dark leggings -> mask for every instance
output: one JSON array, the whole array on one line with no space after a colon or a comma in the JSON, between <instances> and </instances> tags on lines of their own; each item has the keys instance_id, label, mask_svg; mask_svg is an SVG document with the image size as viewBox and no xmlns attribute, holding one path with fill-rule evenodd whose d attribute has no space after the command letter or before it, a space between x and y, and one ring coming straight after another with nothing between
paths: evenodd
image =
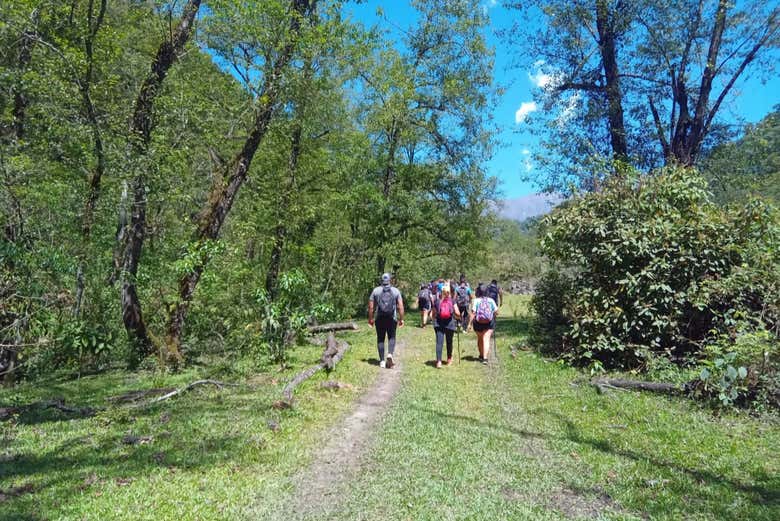
<instances>
[{"instance_id":1,"label":"dark leggings","mask_svg":"<svg viewBox=\"0 0 780 521\"><path fill-rule=\"evenodd\" d=\"M442 351L445 338L446 338L447 354L447 359L452 358L453 346L453 341L454 331L451 329L435 327L436 339L436 360L442 360Z\"/></svg>"},{"instance_id":2,"label":"dark leggings","mask_svg":"<svg viewBox=\"0 0 780 521\"><path fill-rule=\"evenodd\" d=\"M396 329L397 323L392 317L386 318L380 317L376 319L375 325L377 336L377 345L380 362L385 359L385 336L387 336L388 342L388 350L391 357L394 353L395 345Z\"/></svg>"},{"instance_id":3,"label":"dark leggings","mask_svg":"<svg viewBox=\"0 0 780 521\"><path fill-rule=\"evenodd\" d=\"M465 310L461 309L461 318L460 322L462 330L465 331L468 329L469 319L469 311L468 306Z\"/></svg>"}]
</instances>

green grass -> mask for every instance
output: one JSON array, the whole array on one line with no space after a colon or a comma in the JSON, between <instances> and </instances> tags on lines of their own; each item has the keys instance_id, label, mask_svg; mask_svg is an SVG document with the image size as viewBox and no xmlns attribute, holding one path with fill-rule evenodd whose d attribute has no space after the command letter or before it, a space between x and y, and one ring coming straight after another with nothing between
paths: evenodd
<instances>
[{"instance_id":1,"label":"green grass","mask_svg":"<svg viewBox=\"0 0 780 521\"><path fill-rule=\"evenodd\" d=\"M248 380L249 385L217 391L204 387L145 410L111 407L93 417L79 418L50 409L26 414L0 424L0 491L31 485L33 490L0 502L0 520L51 519L174 519L179 521L201 519L244 519L257 503L288 485L288 477L307 462L318 433L348 410L361 389L371 385L377 369L362 360L375 355L373 332L350 333L351 351L332 377L353 384L357 390L323 391L317 387L327 376L322 372L297 389L298 404L293 410L277 411L270 406L280 398L284 382L298 370L319 360L321 347L300 347L293 352L290 369L280 374L273 368ZM53 397L63 397L68 405L107 406L106 398L128 390L182 385L211 374L194 369L175 375L111 373L68 382L53 383L43 387L31 385L11 390L0 390L0 405L20 404ZM129 445L122 441L128 435L153 438L149 443ZM275 433L268 427L268 420L278 422L281 429Z\"/></svg>"},{"instance_id":2,"label":"green grass","mask_svg":"<svg viewBox=\"0 0 780 521\"><path fill-rule=\"evenodd\" d=\"M324 498L322 519L562 519L579 516L608 519L717 519L772 520L780 518L780 432L777 423L739 413L719 414L685 399L629 392L598 393L588 385L571 385L581 373L522 350L513 359L508 346L525 343L529 323L524 299L508 299L498 330L499 363L486 367L471 360L476 354L474 335L461 336L462 363L438 370L427 364L434 355L433 331L407 327L400 331L406 342L402 387L377 428L356 478L344 484L341 495ZM311 461L323 433L342 417L377 374L373 331L345 335L354 346L332 377L355 385L357 390L323 391L317 387L325 377L321 374L298 390L298 407L284 412L270 408L290 374L318 359L320 348L302 347L295 350L291 369L281 374L272 369L249 380L254 385L220 391L202 389L149 409L110 408L92 418L76 418L48 409L0 423L0 490L32 485L32 491L0 502L0 519L289 519L295 494L291 478ZM103 406L107 397L131 389L182 384L209 374L193 368L184 374L161 377L149 374L112 373L68 382L0 391L0 405L60 396L69 404ZM127 445L121 441L128 434L153 437L148 444ZM268 420L278 421L282 429L275 433L268 428Z\"/></svg>"}]
</instances>

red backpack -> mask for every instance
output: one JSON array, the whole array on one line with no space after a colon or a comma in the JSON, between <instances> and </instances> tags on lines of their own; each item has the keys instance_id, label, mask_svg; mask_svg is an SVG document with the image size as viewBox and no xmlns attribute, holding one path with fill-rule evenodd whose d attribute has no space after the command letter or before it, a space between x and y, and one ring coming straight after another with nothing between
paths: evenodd
<instances>
[{"instance_id":1,"label":"red backpack","mask_svg":"<svg viewBox=\"0 0 780 521\"><path fill-rule=\"evenodd\" d=\"M449 297L442 300L439 307L438 314L438 318L445 320L451 319L454 311L452 301Z\"/></svg>"}]
</instances>

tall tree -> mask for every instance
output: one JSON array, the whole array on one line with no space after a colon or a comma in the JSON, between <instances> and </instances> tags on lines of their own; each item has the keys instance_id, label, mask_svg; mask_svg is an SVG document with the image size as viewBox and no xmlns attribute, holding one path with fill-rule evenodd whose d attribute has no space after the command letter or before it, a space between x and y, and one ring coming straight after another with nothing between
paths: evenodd
<instances>
[{"instance_id":1,"label":"tall tree","mask_svg":"<svg viewBox=\"0 0 780 521\"><path fill-rule=\"evenodd\" d=\"M610 167L599 167L599 158L626 157L635 165L648 168L668 161L692 166L718 124L719 111L737 83L751 69L772 68L780 36L780 7L773 3L750 1L735 5L725 0L682 0L636 3L619 0L574 1L542 0L531 2L509 2L522 18L508 35L516 43L518 63L530 69L529 74L539 87L535 97L548 109L559 108L555 112L531 116L532 128L542 136L551 154L539 154L546 176L539 184L565 191L571 181L585 188L597 187L599 177L610 173ZM542 15L544 22L540 31L525 20Z\"/></svg>"},{"instance_id":2,"label":"tall tree","mask_svg":"<svg viewBox=\"0 0 780 521\"><path fill-rule=\"evenodd\" d=\"M493 195L494 184L482 171L482 162L490 153L493 136L488 115L491 100L492 56L483 35L487 19L482 11L464 1L420 0L412 3L419 13L419 21L404 34L405 49L400 52L388 48L375 53L376 65L365 70L362 76L365 82L365 111L363 123L374 144L374 161L368 165L375 188L366 187L366 196L359 201L357 211L365 223L361 228L375 254L375 269L377 274L388 270L388 257L394 258L392 266L401 266L411 256L442 254L468 241L463 240L480 222L479 214ZM417 246L412 253L403 245L411 243ZM448 226L447 222L458 222L458 226Z\"/></svg>"},{"instance_id":3,"label":"tall tree","mask_svg":"<svg viewBox=\"0 0 780 521\"><path fill-rule=\"evenodd\" d=\"M182 10L180 20L174 31L160 45L146 77L137 96L130 126L130 142L136 157L144 157L148 150L154 125L153 106L163 83L170 69L182 54L192 31L194 21L201 4L201 0L189 0ZM136 287L136 278L146 232L146 215L147 203L146 176L140 167L133 182L132 208L126 242L123 248L123 259L122 263L123 277L121 295L122 319L129 336L137 346L142 354L152 353L153 343L144 320L141 306Z\"/></svg>"},{"instance_id":4,"label":"tall tree","mask_svg":"<svg viewBox=\"0 0 780 521\"><path fill-rule=\"evenodd\" d=\"M235 201L241 187L247 179L252 161L259 146L266 134L279 102L278 98L284 75L298 47L303 24L309 23L317 0L292 0L289 5L287 29L276 36L270 47L265 47L262 76L259 89L256 94L255 115L253 124L241 149L215 178L206 203L201 211L194 239L196 254L191 268L180 278L178 297L169 316L167 328L166 343L168 357L175 362L182 361L181 338L187 311L199 281L211 256L209 245L219 238L222 227ZM247 15L239 4L235 11L223 12L219 16ZM248 65L252 65L259 57L251 55ZM241 48L241 42L232 42L231 53L234 47ZM256 34L244 35L252 40ZM252 48L251 42L243 48ZM249 74L245 77L251 81Z\"/></svg>"},{"instance_id":5,"label":"tall tree","mask_svg":"<svg viewBox=\"0 0 780 521\"><path fill-rule=\"evenodd\" d=\"M695 165L723 103L732 93L733 88L750 67L767 65L769 70L773 70L777 54L772 52L780 45L780 6L770 2L748 2L737 4L723 0L708 2L700 0L696 2L675 2L668 7L662 3L655 3L645 11L640 12L638 20L644 31L641 42L650 50L646 53L634 52L633 61L655 72L652 83L647 86L647 100L657 132L658 141L667 161L690 166ZM656 100L660 100L669 118L660 118ZM719 82L721 86L718 93L716 86Z\"/></svg>"}]
</instances>

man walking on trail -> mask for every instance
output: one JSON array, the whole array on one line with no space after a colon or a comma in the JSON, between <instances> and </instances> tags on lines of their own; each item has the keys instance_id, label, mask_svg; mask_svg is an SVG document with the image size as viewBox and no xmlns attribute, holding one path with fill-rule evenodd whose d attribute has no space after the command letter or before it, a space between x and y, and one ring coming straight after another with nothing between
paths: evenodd
<instances>
[{"instance_id":1,"label":"man walking on trail","mask_svg":"<svg viewBox=\"0 0 780 521\"><path fill-rule=\"evenodd\" d=\"M404 325L404 309L401 291L391 285L391 276L388 272L381 276L381 285L376 287L372 292L368 304L368 322L371 327L376 326L377 338L377 346L381 368L392 368L394 364L393 357L395 347L396 327ZM388 345L387 359L385 357L385 337L387 337Z\"/></svg>"},{"instance_id":2,"label":"man walking on trail","mask_svg":"<svg viewBox=\"0 0 780 521\"><path fill-rule=\"evenodd\" d=\"M501 307L503 303L503 291L498 284L496 279L493 279L490 283L485 290L487 297L492 298L497 306Z\"/></svg>"},{"instance_id":3,"label":"man walking on trail","mask_svg":"<svg viewBox=\"0 0 780 521\"><path fill-rule=\"evenodd\" d=\"M424 284L420 286L420 290L418 293L418 308L421 314L420 323L420 328L425 328L428 322L429 314L431 310L432 299L431 298L431 292L428 284Z\"/></svg>"},{"instance_id":4,"label":"man walking on trail","mask_svg":"<svg viewBox=\"0 0 780 521\"><path fill-rule=\"evenodd\" d=\"M461 275L459 284L455 287L454 292L455 300L458 307L461 311L461 317L460 324L463 331L467 330L469 322L469 315L470 305L473 298L473 292L464 275Z\"/></svg>"}]
</instances>

